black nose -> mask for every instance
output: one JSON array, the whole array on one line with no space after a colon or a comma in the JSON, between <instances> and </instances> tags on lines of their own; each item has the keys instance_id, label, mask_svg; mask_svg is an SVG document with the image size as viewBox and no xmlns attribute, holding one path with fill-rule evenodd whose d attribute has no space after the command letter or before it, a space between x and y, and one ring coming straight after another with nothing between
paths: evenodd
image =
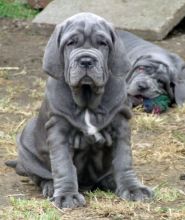
<instances>
[{"instance_id":1,"label":"black nose","mask_svg":"<svg viewBox=\"0 0 185 220\"><path fill-rule=\"evenodd\" d=\"M93 58L89 57L81 57L79 61L79 63L80 67L89 69L93 67L95 63L95 60Z\"/></svg>"},{"instance_id":2,"label":"black nose","mask_svg":"<svg viewBox=\"0 0 185 220\"><path fill-rule=\"evenodd\" d=\"M149 87L147 83L145 82L139 82L138 87L139 92L140 91L144 91L148 89L149 89Z\"/></svg>"}]
</instances>

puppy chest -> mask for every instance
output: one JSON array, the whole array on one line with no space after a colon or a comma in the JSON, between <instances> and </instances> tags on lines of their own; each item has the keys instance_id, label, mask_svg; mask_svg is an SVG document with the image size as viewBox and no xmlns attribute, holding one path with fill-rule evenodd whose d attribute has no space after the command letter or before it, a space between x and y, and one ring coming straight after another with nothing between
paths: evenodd
<instances>
[{"instance_id":1,"label":"puppy chest","mask_svg":"<svg viewBox=\"0 0 185 220\"><path fill-rule=\"evenodd\" d=\"M86 149L82 150L79 149L74 151L74 157L73 155L74 165L76 166L79 184L81 185L88 186L94 184L92 183L96 183L99 178L110 170L112 162L112 148L108 148L104 147L105 148L99 148L95 146L91 145L86 146Z\"/></svg>"},{"instance_id":2,"label":"puppy chest","mask_svg":"<svg viewBox=\"0 0 185 220\"><path fill-rule=\"evenodd\" d=\"M115 140L116 135L116 131L111 122L108 126L101 130L95 129L96 128L91 121L89 116L89 119L87 114L85 120L87 126L87 132L82 132L74 128L71 132L69 139L69 143L71 150L73 153L73 158L74 164L77 170L78 179L80 186L84 186L88 187L96 183L100 177L101 177L111 170L112 164L113 152L113 148Z\"/></svg>"}]
</instances>

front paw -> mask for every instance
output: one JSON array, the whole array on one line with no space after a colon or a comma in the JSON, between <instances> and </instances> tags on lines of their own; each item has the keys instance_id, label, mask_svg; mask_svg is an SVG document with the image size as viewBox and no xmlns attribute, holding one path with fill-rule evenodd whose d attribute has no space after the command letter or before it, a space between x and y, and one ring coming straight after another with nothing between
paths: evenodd
<instances>
[{"instance_id":1,"label":"front paw","mask_svg":"<svg viewBox=\"0 0 185 220\"><path fill-rule=\"evenodd\" d=\"M63 193L63 194L54 198L54 202L57 207L60 208L72 208L81 207L85 205L86 203L85 199L83 195L79 193Z\"/></svg>"},{"instance_id":2,"label":"front paw","mask_svg":"<svg viewBox=\"0 0 185 220\"><path fill-rule=\"evenodd\" d=\"M117 193L120 198L125 200L136 201L145 201L151 199L153 196L153 192L151 188L150 190L150 188L143 185L141 186L140 186L133 188L129 188L129 187L122 190L118 190L118 192Z\"/></svg>"}]
</instances>

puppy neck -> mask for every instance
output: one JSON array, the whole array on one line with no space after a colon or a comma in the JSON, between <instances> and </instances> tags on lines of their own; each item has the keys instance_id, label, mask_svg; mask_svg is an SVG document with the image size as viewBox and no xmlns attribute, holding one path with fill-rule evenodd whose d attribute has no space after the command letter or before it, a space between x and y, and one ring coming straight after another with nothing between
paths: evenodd
<instances>
[{"instance_id":1,"label":"puppy neck","mask_svg":"<svg viewBox=\"0 0 185 220\"><path fill-rule=\"evenodd\" d=\"M81 108L87 108L91 110L93 110L97 109L101 102L104 91L104 89L103 87L99 88L92 88L89 86L84 86L77 88L73 88L72 91L72 96L75 103Z\"/></svg>"}]
</instances>

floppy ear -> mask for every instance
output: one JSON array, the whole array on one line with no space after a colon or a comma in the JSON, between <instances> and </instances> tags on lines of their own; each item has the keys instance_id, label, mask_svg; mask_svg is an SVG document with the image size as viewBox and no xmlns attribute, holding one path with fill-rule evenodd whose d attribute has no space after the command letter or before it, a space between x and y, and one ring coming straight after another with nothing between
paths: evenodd
<instances>
[{"instance_id":1,"label":"floppy ear","mask_svg":"<svg viewBox=\"0 0 185 220\"><path fill-rule=\"evenodd\" d=\"M130 71L131 67L130 61L129 60L126 54L126 50L124 46L123 42L117 33L113 31L112 34L113 43L113 47L109 57L109 62L110 66L109 67L113 75L118 76L123 76L123 74L126 78L126 74Z\"/></svg>"},{"instance_id":2,"label":"floppy ear","mask_svg":"<svg viewBox=\"0 0 185 220\"><path fill-rule=\"evenodd\" d=\"M171 54L170 57L171 58L173 62L172 63L174 64L174 68L170 68L171 74L171 81L174 85L174 95L175 101L177 105L181 105L185 104L185 63L181 58L174 54Z\"/></svg>"},{"instance_id":3,"label":"floppy ear","mask_svg":"<svg viewBox=\"0 0 185 220\"><path fill-rule=\"evenodd\" d=\"M64 67L64 61L63 54L60 47L61 35L62 35L63 25L60 24L56 26L55 29L50 38L45 49L45 51L43 61L43 70L52 77L57 79L63 77Z\"/></svg>"},{"instance_id":4,"label":"floppy ear","mask_svg":"<svg viewBox=\"0 0 185 220\"><path fill-rule=\"evenodd\" d=\"M159 63L157 69L155 70L157 74L156 77L157 77L156 79L161 81L163 84L164 88L167 92L171 100L174 100L174 87L171 82L170 69L168 65L164 63Z\"/></svg>"}]
</instances>

